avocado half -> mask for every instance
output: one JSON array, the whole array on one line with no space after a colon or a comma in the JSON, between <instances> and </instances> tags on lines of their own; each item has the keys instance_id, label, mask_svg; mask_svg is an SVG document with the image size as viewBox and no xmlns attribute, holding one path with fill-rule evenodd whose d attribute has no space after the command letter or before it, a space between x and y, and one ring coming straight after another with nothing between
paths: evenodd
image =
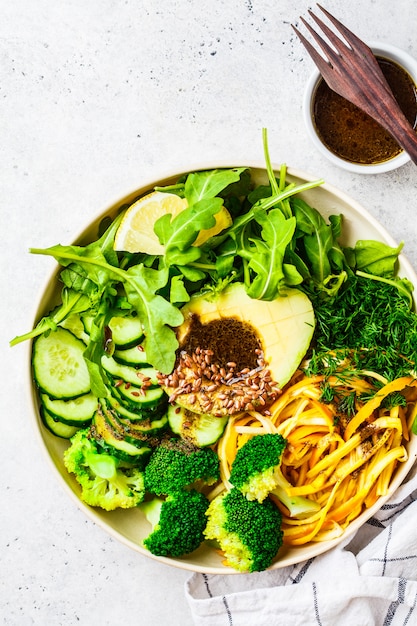
<instances>
[{"instance_id":1,"label":"avocado half","mask_svg":"<svg viewBox=\"0 0 417 626\"><path fill-rule=\"evenodd\" d=\"M264 367L268 369L277 387L282 388L290 379L300 364L309 347L315 327L315 319L312 305L308 297L296 288L286 288L281 291L279 297L272 301L256 300L247 295L243 283L233 283L222 292L214 296L210 294L194 295L182 309L185 321L177 330L179 345L179 353L192 353L196 346L214 351L214 362L236 361L238 369L253 369L258 361L256 353L262 352ZM200 412L194 393L177 395L176 402L195 411ZM192 406L189 406L189 398L192 394Z\"/></svg>"}]
</instances>

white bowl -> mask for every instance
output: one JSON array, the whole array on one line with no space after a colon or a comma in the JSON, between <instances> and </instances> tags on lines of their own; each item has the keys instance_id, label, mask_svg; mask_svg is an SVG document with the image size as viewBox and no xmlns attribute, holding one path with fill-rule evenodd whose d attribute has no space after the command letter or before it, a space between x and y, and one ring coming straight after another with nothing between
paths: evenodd
<instances>
[{"instance_id":1,"label":"white bowl","mask_svg":"<svg viewBox=\"0 0 417 626\"><path fill-rule=\"evenodd\" d=\"M185 570L217 574L237 574L235 570L222 564L222 559L214 550L204 545L192 554L179 558L156 557L142 547L141 541L150 531L150 526L139 509L108 512L90 507L81 502L79 495L79 487L73 476L68 473L63 463L63 453L68 443L54 436L43 426L40 416L38 394L32 379L28 346L27 382L29 386L32 405L32 415L35 431L52 469L59 481L76 505L82 509L87 517L96 523L114 538L138 552L150 558ZM344 217L344 234L342 244L353 246L357 239L377 239L393 246L397 245L384 228L361 206L342 192L329 185L325 184L300 195L309 203L320 210L325 218L332 214L342 213ZM297 547L282 547L272 568L277 569L309 559L328 550L353 533L373 515L390 497L405 478L417 457L417 437L413 436L408 445L409 459L400 465L391 483L388 493L351 523L343 535L337 539L325 542L312 543ZM98 225L105 216L114 217L122 206L131 203L135 198L148 192L156 185L166 185L175 182L184 172L177 172L149 182L125 196L100 213L74 241L78 244L84 244L97 238ZM59 299L61 290L57 277L61 268L57 268L43 288L35 315L34 323L53 308ZM267 183L268 177L263 165L247 163L221 164L217 163L195 168L191 171L212 169L216 167L227 167L246 166L251 167L254 180L258 183ZM406 277L417 287L417 275L405 257L401 254L399 268L400 275ZM317 179L300 171L288 169L288 180L298 183Z\"/></svg>"},{"instance_id":2,"label":"white bowl","mask_svg":"<svg viewBox=\"0 0 417 626\"><path fill-rule=\"evenodd\" d=\"M309 79L304 93L303 104L303 112L304 122L309 136L316 148L333 164L354 173L367 174L371 174L384 173L395 169L407 163L410 159L407 153L402 151L396 156L386 161L374 164L363 164L353 163L337 156L329 149L325 146L317 132L313 119L313 105L316 89L321 79L321 75L318 69L315 69ZM417 86L417 61L406 52L389 44L377 42L369 44L375 55L393 61L407 72Z\"/></svg>"}]
</instances>

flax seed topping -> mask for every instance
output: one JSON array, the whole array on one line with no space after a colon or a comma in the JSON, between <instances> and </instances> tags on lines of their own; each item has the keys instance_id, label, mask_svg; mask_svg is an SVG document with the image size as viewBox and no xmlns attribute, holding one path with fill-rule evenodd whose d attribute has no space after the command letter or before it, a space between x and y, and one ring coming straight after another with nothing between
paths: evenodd
<instances>
[{"instance_id":1,"label":"flax seed topping","mask_svg":"<svg viewBox=\"0 0 417 626\"><path fill-rule=\"evenodd\" d=\"M265 364L262 352L258 347L256 354L256 366L252 368L245 367L238 371L235 360L228 361L223 365L212 362L214 352L210 349L203 349L197 346L191 354L185 350L180 351L174 371L168 376L159 374L159 383L167 389L170 403L180 402L196 412L210 413L216 416L232 415L256 409L268 415L268 408L275 400L281 392L277 385L272 379L271 374ZM204 362L206 367L201 367Z\"/></svg>"}]
</instances>

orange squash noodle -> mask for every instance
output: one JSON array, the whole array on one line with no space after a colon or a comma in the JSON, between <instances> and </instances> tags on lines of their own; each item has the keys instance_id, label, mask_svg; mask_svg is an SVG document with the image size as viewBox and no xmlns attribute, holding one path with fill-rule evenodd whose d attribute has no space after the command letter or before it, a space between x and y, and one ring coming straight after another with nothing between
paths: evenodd
<instances>
[{"instance_id":1,"label":"orange squash noodle","mask_svg":"<svg viewBox=\"0 0 417 626\"><path fill-rule=\"evenodd\" d=\"M255 434L279 433L288 440L281 464L282 473L292 486L287 491L287 496L304 496L318 503L320 507L318 511L303 519L291 518L287 509L274 494L270 496L281 510L283 521L284 544L291 546L301 545L312 541L323 541L339 537L353 520L387 493L397 466L407 459L406 445L417 410L417 380L410 375L388 382L379 374L371 372L352 375L345 379L339 375L309 377L298 371L270 410L270 415L266 416L254 411L230 418L224 434L217 447L220 460L222 482L209 497L213 497L223 489L230 489L230 469L238 449ZM355 403L352 414L344 414L340 398L354 393ZM389 394L401 392L406 402L391 408L383 402ZM324 383L334 391L333 399L327 403L322 400ZM372 398L361 401L361 396Z\"/></svg>"}]
</instances>

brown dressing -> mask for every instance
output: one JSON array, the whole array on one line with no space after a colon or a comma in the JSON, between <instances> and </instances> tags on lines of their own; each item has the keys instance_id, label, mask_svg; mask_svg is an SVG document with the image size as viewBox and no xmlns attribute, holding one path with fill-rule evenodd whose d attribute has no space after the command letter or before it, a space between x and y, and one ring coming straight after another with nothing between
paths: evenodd
<instances>
[{"instance_id":1,"label":"brown dressing","mask_svg":"<svg viewBox=\"0 0 417 626\"><path fill-rule=\"evenodd\" d=\"M256 368L258 355L254 351L260 349L260 342L254 329L250 325L235 318L216 319L206 324L202 324L198 316L193 314L189 332L181 349L190 354L194 353L197 348L213 350L212 361L221 367L226 367L227 363L232 362L236 364L236 372L248 367L250 369Z\"/></svg>"},{"instance_id":2,"label":"brown dressing","mask_svg":"<svg viewBox=\"0 0 417 626\"><path fill-rule=\"evenodd\" d=\"M321 78L314 95L313 108L313 120L318 134L322 141L334 154L350 162L364 164L375 164L391 159L402 151L396 142L380 125L354 105L331 90ZM417 123L417 88L410 76L405 70L392 61L377 56L379 65L393 92L396 99L411 125L416 129Z\"/></svg>"}]
</instances>

